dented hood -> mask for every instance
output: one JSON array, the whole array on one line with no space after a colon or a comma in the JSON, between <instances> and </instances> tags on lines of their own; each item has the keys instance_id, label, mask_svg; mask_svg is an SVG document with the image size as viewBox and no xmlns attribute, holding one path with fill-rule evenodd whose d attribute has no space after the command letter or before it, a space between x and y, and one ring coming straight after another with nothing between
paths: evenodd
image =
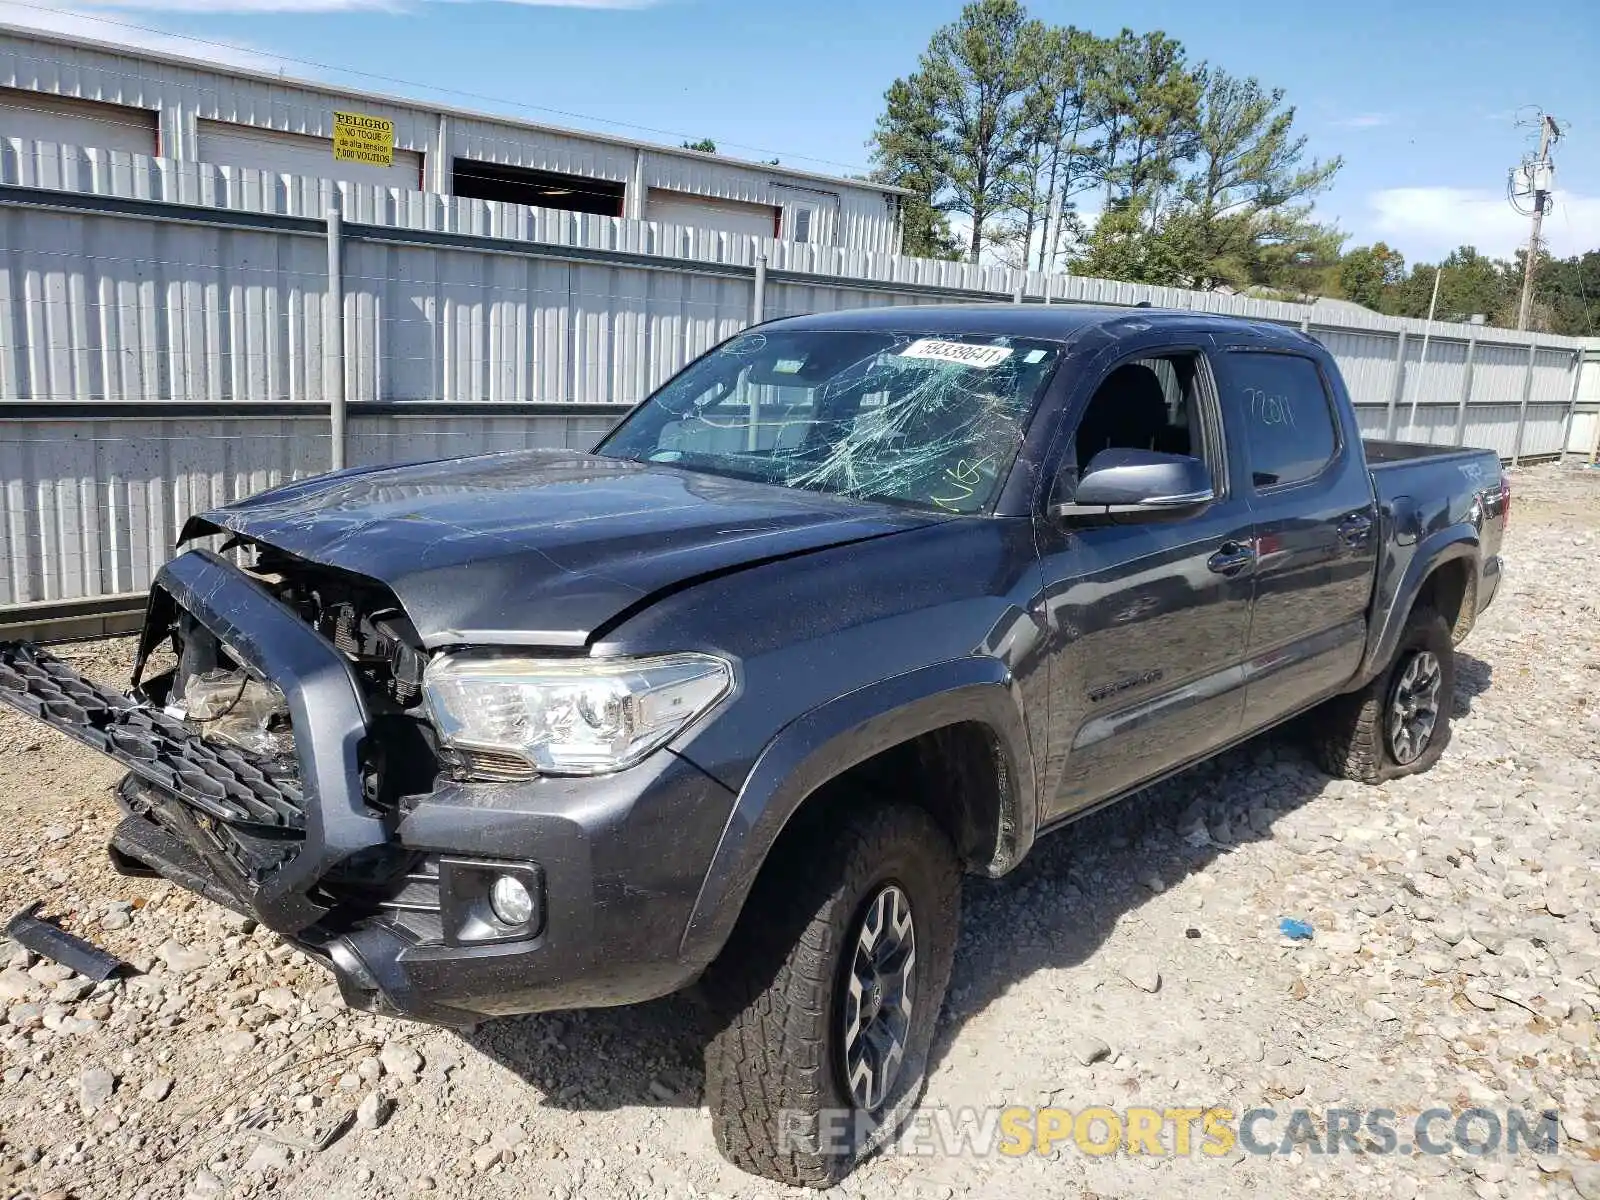
<instances>
[{"instance_id":1,"label":"dented hood","mask_svg":"<svg viewBox=\"0 0 1600 1200\"><path fill-rule=\"evenodd\" d=\"M428 648L455 645L583 646L595 632L658 592L754 564L929 524L941 518L827 495L564 451L521 452L343 472L291 484L191 519L182 540L218 531L232 532L308 560L378 581L393 592Z\"/></svg>"}]
</instances>

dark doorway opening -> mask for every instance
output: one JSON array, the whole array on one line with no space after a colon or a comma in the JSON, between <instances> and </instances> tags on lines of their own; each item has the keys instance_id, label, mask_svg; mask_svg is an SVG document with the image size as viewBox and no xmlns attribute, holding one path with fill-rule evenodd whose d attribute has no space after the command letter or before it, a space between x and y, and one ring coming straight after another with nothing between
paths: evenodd
<instances>
[{"instance_id":1,"label":"dark doorway opening","mask_svg":"<svg viewBox=\"0 0 1600 1200\"><path fill-rule=\"evenodd\" d=\"M621 216L623 212L624 184L589 177L550 172L457 157L453 164L453 191L457 196L609 216Z\"/></svg>"}]
</instances>

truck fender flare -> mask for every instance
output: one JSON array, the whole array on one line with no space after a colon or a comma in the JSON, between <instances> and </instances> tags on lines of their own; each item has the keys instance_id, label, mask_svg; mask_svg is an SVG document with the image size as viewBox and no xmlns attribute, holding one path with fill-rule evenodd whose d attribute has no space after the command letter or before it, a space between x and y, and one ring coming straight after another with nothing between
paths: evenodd
<instances>
[{"instance_id":1,"label":"truck fender flare","mask_svg":"<svg viewBox=\"0 0 1600 1200\"><path fill-rule=\"evenodd\" d=\"M1475 564L1481 550L1477 531L1470 523L1460 523L1435 532L1420 541L1388 599L1381 579L1375 596L1372 629L1358 684L1365 684L1382 672L1388 664L1416 601L1428 579L1442 566L1449 562L1463 559Z\"/></svg>"},{"instance_id":2,"label":"truck fender flare","mask_svg":"<svg viewBox=\"0 0 1600 1200\"><path fill-rule=\"evenodd\" d=\"M972 721L990 728L1009 778L1002 792L997 848L988 873L999 874L1016 864L1032 843L1038 825L1034 770L1021 702L1007 666L992 657L968 657L914 670L837 697L791 722L765 746L737 797L687 923L680 948L681 958L704 965L715 957L731 933L751 887L790 818L817 789L850 768L895 745L947 725Z\"/></svg>"}]
</instances>

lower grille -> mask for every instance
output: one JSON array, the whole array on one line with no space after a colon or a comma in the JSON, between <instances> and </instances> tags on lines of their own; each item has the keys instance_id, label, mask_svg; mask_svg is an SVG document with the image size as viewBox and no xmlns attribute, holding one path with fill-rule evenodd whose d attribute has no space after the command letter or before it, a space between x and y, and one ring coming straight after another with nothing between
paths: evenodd
<instances>
[{"instance_id":1,"label":"lower grille","mask_svg":"<svg viewBox=\"0 0 1600 1200\"><path fill-rule=\"evenodd\" d=\"M389 924L406 932L419 943L437 943L443 938L439 868L437 860L423 858L416 861L409 871L381 883L357 883L346 881L324 881L320 889L332 908L348 917L359 918L382 916Z\"/></svg>"},{"instance_id":2,"label":"lower grille","mask_svg":"<svg viewBox=\"0 0 1600 1200\"><path fill-rule=\"evenodd\" d=\"M119 788L119 801L126 812L153 822L207 858L217 870L220 860L230 867L232 878L258 884L295 857L304 844L302 836L284 833L271 835L257 828L246 828L224 822L191 808L175 797L130 773Z\"/></svg>"},{"instance_id":3,"label":"lower grille","mask_svg":"<svg viewBox=\"0 0 1600 1200\"><path fill-rule=\"evenodd\" d=\"M258 882L290 861L301 847L300 839L266 838L256 837L236 827L220 822L202 823L202 829L241 875Z\"/></svg>"},{"instance_id":4,"label":"lower grille","mask_svg":"<svg viewBox=\"0 0 1600 1200\"><path fill-rule=\"evenodd\" d=\"M205 741L182 722L82 676L68 664L29 644L0 643L0 700L124 764L134 776L167 792L218 824L236 827L240 836L303 837L306 822L304 799L298 779L268 773L237 750Z\"/></svg>"}]
</instances>

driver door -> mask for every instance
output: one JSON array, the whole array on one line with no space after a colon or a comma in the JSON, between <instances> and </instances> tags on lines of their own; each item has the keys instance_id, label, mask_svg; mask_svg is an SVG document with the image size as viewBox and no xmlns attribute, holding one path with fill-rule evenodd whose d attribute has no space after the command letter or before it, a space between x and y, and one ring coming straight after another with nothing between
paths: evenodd
<instances>
[{"instance_id":1,"label":"driver door","mask_svg":"<svg viewBox=\"0 0 1600 1200\"><path fill-rule=\"evenodd\" d=\"M1048 777L1060 780L1043 814L1047 820L1068 816L1206 754L1236 737L1242 727L1244 663L1251 613L1254 557L1249 493L1230 476L1222 412L1208 357L1199 349L1124 361L1102 376L1066 440L1059 478L1069 492L1097 452L1113 447L1193 455L1209 468L1215 500L1197 512L1090 518L1035 518L1049 625L1051 757L1060 761Z\"/></svg>"}]
</instances>

